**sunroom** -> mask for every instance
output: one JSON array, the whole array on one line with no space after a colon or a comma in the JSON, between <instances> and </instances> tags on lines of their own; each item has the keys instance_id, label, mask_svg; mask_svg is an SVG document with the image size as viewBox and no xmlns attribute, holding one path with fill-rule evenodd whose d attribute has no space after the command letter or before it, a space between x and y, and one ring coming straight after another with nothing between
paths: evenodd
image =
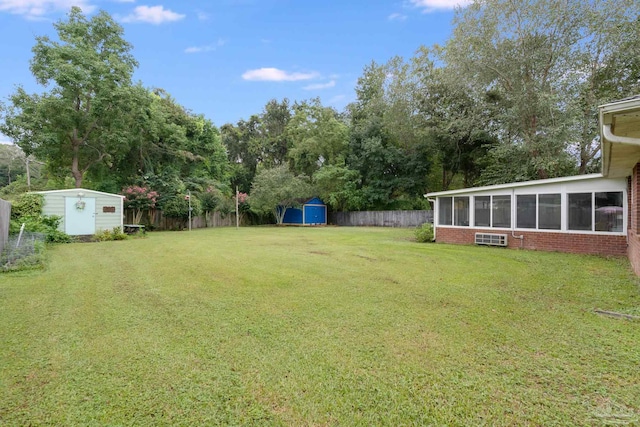
<instances>
[{"instance_id":1,"label":"sunroom","mask_svg":"<svg viewBox=\"0 0 640 427\"><path fill-rule=\"evenodd\" d=\"M594 174L448 191L426 194L434 202L434 224L436 228L436 241L452 243L481 244L496 244L504 246L532 249L611 255L622 255L626 254L627 204L627 178L614 179L604 178L599 174Z\"/></svg>"}]
</instances>

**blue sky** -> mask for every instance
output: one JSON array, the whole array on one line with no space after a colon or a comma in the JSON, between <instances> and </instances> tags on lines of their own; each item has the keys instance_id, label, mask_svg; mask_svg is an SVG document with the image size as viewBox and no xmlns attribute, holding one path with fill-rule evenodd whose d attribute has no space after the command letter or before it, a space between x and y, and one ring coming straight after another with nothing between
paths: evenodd
<instances>
[{"instance_id":1,"label":"blue sky","mask_svg":"<svg viewBox=\"0 0 640 427\"><path fill-rule=\"evenodd\" d=\"M444 43L450 34L454 6L470 2L465 0L211 0L0 0L0 99L4 102L19 84L29 92L42 92L29 71L29 62L36 35L55 36L52 23L63 18L73 4L79 6L89 15L101 9L107 11L124 27L125 37L134 47L133 54L140 64L133 77L146 87L162 87L181 104L195 113L203 114L218 126L260 113L268 100L288 98L292 101L320 97L323 103L341 110L355 98L354 87L365 66L372 61L383 63L396 55L408 58L422 45ZM8 139L0 134L0 142Z\"/></svg>"}]
</instances>

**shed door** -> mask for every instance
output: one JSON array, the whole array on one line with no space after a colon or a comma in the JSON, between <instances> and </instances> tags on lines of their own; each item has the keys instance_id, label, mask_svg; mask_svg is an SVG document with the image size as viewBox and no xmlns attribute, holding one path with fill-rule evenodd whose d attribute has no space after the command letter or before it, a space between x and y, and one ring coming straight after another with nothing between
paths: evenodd
<instances>
[{"instance_id":1,"label":"shed door","mask_svg":"<svg viewBox=\"0 0 640 427\"><path fill-rule=\"evenodd\" d=\"M326 224L326 206L307 205L303 208L305 208L305 224L314 225L322 225Z\"/></svg>"},{"instance_id":2,"label":"shed door","mask_svg":"<svg viewBox=\"0 0 640 427\"><path fill-rule=\"evenodd\" d=\"M95 234L96 229L95 224L95 213L96 199L88 197L79 198L77 197L65 197L65 216L64 220L65 228L65 233L72 235L90 235ZM82 206L82 202L84 202L84 206Z\"/></svg>"}]
</instances>

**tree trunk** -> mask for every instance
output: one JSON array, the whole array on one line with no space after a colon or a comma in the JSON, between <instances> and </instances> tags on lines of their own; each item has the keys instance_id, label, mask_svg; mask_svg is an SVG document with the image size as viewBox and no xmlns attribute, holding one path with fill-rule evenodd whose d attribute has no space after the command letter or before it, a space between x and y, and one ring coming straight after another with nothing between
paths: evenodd
<instances>
[{"instance_id":1,"label":"tree trunk","mask_svg":"<svg viewBox=\"0 0 640 427\"><path fill-rule=\"evenodd\" d=\"M83 174L79 167L79 152L80 142L74 137L71 142L72 146L72 167L71 169L72 175L75 180L75 188L81 188L83 178Z\"/></svg>"}]
</instances>

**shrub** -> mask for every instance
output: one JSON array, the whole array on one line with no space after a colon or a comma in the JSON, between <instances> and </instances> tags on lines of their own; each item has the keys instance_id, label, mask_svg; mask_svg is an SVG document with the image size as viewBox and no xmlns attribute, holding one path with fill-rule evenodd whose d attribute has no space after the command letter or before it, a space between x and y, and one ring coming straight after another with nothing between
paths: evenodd
<instances>
[{"instance_id":1,"label":"shrub","mask_svg":"<svg viewBox=\"0 0 640 427\"><path fill-rule=\"evenodd\" d=\"M201 202L201 207L204 212L209 213L215 211L219 206L222 202L223 196L221 192L216 188L210 185L205 191L199 194L199 198Z\"/></svg>"},{"instance_id":2,"label":"shrub","mask_svg":"<svg viewBox=\"0 0 640 427\"><path fill-rule=\"evenodd\" d=\"M183 220L187 220L189 216L189 196L181 195L176 195L165 203L162 208L164 216L170 218L174 218ZM201 213L201 205L199 200L193 195L191 195L191 200L192 216L195 217Z\"/></svg>"},{"instance_id":3,"label":"shrub","mask_svg":"<svg viewBox=\"0 0 640 427\"><path fill-rule=\"evenodd\" d=\"M107 229L102 230L98 232L94 235L94 241L111 241L124 240L128 237L124 232L123 234L121 227L115 227L111 230Z\"/></svg>"},{"instance_id":4,"label":"shrub","mask_svg":"<svg viewBox=\"0 0 640 427\"><path fill-rule=\"evenodd\" d=\"M61 218L57 216L47 216L40 215L36 216L25 216L10 220L10 234L18 234L23 223L25 224L25 231L32 232L42 233L46 235L46 242L51 243L69 243L73 241L72 237L61 231L57 228Z\"/></svg>"},{"instance_id":5,"label":"shrub","mask_svg":"<svg viewBox=\"0 0 640 427\"><path fill-rule=\"evenodd\" d=\"M12 234L18 233L23 223L25 224L25 231L42 233L46 234L46 242L53 243L70 243L73 239L64 232L57 230L62 217L56 216L45 216L41 214L43 203L43 196L39 194L26 193L17 197L12 204L11 220L9 229Z\"/></svg>"},{"instance_id":6,"label":"shrub","mask_svg":"<svg viewBox=\"0 0 640 427\"><path fill-rule=\"evenodd\" d=\"M142 218L142 215L145 210L149 211L156 208L159 196L158 192L152 190L145 186L143 187L135 185L127 187L122 190L122 194L125 196L124 205L125 209L134 209L134 218L133 220L134 224L139 224Z\"/></svg>"},{"instance_id":7,"label":"shrub","mask_svg":"<svg viewBox=\"0 0 640 427\"><path fill-rule=\"evenodd\" d=\"M44 198L41 194L29 193L23 193L16 197L12 202L11 215L11 219L18 219L24 217L35 217L41 215L44 202Z\"/></svg>"},{"instance_id":8,"label":"shrub","mask_svg":"<svg viewBox=\"0 0 640 427\"><path fill-rule=\"evenodd\" d=\"M434 242L434 229L433 224L429 223L425 223L415 229L415 234L417 242L425 243L426 242Z\"/></svg>"}]
</instances>

